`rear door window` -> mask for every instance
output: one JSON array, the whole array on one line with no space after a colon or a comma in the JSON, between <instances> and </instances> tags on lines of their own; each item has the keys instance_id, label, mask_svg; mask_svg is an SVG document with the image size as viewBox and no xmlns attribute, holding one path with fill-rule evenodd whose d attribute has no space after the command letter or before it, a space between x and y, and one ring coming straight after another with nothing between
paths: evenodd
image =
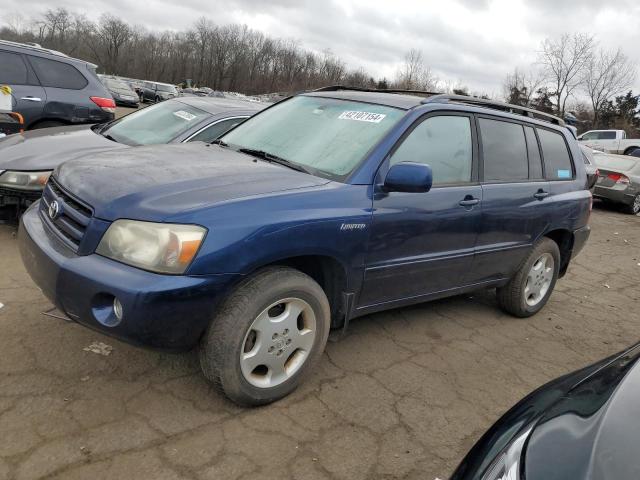
<instances>
[{"instance_id":1,"label":"rear door window","mask_svg":"<svg viewBox=\"0 0 640 480\"><path fill-rule=\"evenodd\" d=\"M0 51L0 84L17 85L28 85L28 73L27 68L23 60L21 55L4 51Z\"/></svg>"},{"instance_id":2,"label":"rear door window","mask_svg":"<svg viewBox=\"0 0 640 480\"><path fill-rule=\"evenodd\" d=\"M393 154L390 160L391 165L402 162L414 162L428 164L433 170L433 185L462 183L471 181L473 155L471 121L468 116L450 116L443 115L428 118L415 127Z\"/></svg>"},{"instance_id":3,"label":"rear door window","mask_svg":"<svg viewBox=\"0 0 640 480\"><path fill-rule=\"evenodd\" d=\"M550 180L570 180L574 177L572 163L570 155L565 139L560 133L540 128L537 131L541 146L544 160L546 178Z\"/></svg>"},{"instance_id":4,"label":"rear door window","mask_svg":"<svg viewBox=\"0 0 640 480\"><path fill-rule=\"evenodd\" d=\"M39 79L42 86L67 89L78 90L83 89L88 83L87 79L72 65L65 63L40 57L33 56L29 56L29 60L35 71Z\"/></svg>"},{"instance_id":5,"label":"rear door window","mask_svg":"<svg viewBox=\"0 0 640 480\"><path fill-rule=\"evenodd\" d=\"M527 147L523 126L519 124L484 118L480 118L479 122L484 166L484 182L520 181L529 179L529 174Z\"/></svg>"},{"instance_id":6,"label":"rear door window","mask_svg":"<svg viewBox=\"0 0 640 480\"><path fill-rule=\"evenodd\" d=\"M615 140L616 138L616 132L614 131L604 131L599 133L599 137L598 138L602 140Z\"/></svg>"}]
</instances>

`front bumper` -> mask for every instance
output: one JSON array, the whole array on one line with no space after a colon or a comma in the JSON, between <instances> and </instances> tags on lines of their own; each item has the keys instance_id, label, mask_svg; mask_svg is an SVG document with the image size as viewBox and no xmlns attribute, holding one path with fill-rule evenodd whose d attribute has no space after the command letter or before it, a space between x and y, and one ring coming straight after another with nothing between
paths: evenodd
<instances>
[{"instance_id":1,"label":"front bumper","mask_svg":"<svg viewBox=\"0 0 640 480\"><path fill-rule=\"evenodd\" d=\"M0 187L0 207L11 206L17 206L21 208L27 207L40 198L42 194L42 190L35 191L31 190L22 190L4 187Z\"/></svg>"},{"instance_id":2,"label":"front bumper","mask_svg":"<svg viewBox=\"0 0 640 480\"><path fill-rule=\"evenodd\" d=\"M212 319L216 308L222 298L241 277L237 274L227 274L200 276L176 276L151 273L119 263L95 254L77 255L64 245L58 238L42 221L38 207L31 208L22 216L18 235L20 251L24 265L33 280L47 297L70 318L86 326L131 343L169 350L180 351L192 349L196 345ZM115 326L108 326L113 321L112 308L114 296L121 302L123 309L122 321Z\"/></svg>"}]
</instances>

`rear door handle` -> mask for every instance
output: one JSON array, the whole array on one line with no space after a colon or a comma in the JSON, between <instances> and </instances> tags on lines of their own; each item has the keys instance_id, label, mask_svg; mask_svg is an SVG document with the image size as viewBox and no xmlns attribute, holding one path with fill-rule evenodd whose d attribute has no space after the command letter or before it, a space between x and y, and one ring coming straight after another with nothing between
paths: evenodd
<instances>
[{"instance_id":1,"label":"rear door handle","mask_svg":"<svg viewBox=\"0 0 640 480\"><path fill-rule=\"evenodd\" d=\"M38 97L27 96L25 97L21 97L21 100L29 101L34 102L41 102L42 100L42 99Z\"/></svg>"},{"instance_id":2,"label":"rear door handle","mask_svg":"<svg viewBox=\"0 0 640 480\"><path fill-rule=\"evenodd\" d=\"M475 198L465 198L459 202L459 205L464 207L477 205L480 201L479 199Z\"/></svg>"},{"instance_id":3,"label":"rear door handle","mask_svg":"<svg viewBox=\"0 0 640 480\"><path fill-rule=\"evenodd\" d=\"M540 190L534 194L534 197L539 200L542 200L550 195L549 192L548 192Z\"/></svg>"}]
</instances>

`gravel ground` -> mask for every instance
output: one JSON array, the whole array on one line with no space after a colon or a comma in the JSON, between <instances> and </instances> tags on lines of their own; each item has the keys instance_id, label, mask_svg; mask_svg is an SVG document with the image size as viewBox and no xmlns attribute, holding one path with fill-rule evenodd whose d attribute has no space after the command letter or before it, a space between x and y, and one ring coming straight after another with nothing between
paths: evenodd
<instances>
[{"instance_id":1,"label":"gravel ground","mask_svg":"<svg viewBox=\"0 0 640 480\"><path fill-rule=\"evenodd\" d=\"M524 320L508 317L497 309L492 291L376 314L354 321L346 338L330 343L315 373L290 398L260 409L239 409L212 390L200 374L195 354L171 355L132 347L73 324L41 315L51 307L26 274L20 262L13 227L0 226L0 368L0 479L62 478L67 479L135 478L160 480L178 478L219 479L291 478L296 479L445 479L480 435L510 406L528 392L551 379L636 343L640 333L640 219L597 206L592 214L593 237L558 286L547 307L534 318ZM114 348L107 357L84 349L95 342L103 342Z\"/></svg>"}]
</instances>

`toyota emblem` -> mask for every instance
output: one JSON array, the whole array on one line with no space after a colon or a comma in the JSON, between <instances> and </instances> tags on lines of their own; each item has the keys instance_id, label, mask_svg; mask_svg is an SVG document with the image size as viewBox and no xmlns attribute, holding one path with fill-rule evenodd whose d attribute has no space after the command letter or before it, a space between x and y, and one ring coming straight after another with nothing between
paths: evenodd
<instances>
[{"instance_id":1,"label":"toyota emblem","mask_svg":"<svg viewBox=\"0 0 640 480\"><path fill-rule=\"evenodd\" d=\"M49 204L48 210L48 214L51 219L54 220L57 218L60 212L60 207L57 201L54 201Z\"/></svg>"}]
</instances>

